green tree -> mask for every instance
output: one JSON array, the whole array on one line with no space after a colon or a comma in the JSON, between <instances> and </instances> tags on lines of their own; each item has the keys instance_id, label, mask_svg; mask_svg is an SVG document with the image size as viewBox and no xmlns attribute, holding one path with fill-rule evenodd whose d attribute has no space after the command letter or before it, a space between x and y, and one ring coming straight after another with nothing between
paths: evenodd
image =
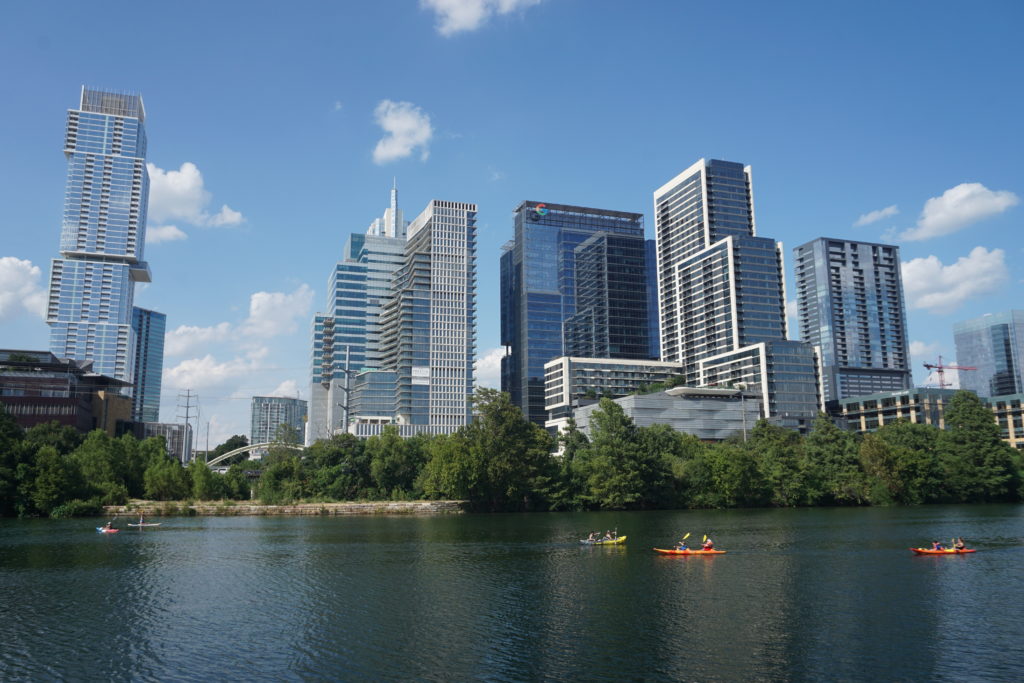
<instances>
[{"instance_id":1,"label":"green tree","mask_svg":"<svg viewBox=\"0 0 1024 683\"><path fill-rule=\"evenodd\" d=\"M811 504L838 505L857 505L866 501L866 480L860 464L858 445L853 435L836 427L826 415L819 414L810 433L804 440L802 468L807 485L808 499Z\"/></svg>"},{"instance_id":2,"label":"green tree","mask_svg":"<svg viewBox=\"0 0 1024 683\"><path fill-rule=\"evenodd\" d=\"M256 488L256 495L265 504L289 504L303 498L305 494L304 483L305 475L300 458L294 456L278 460L265 467Z\"/></svg>"},{"instance_id":3,"label":"green tree","mask_svg":"<svg viewBox=\"0 0 1024 683\"><path fill-rule=\"evenodd\" d=\"M102 505L115 505L127 502L128 492L124 475L124 460L122 451L115 447L115 440L105 432L97 429L87 435L80 446L74 450L70 456L81 473L90 498L97 498Z\"/></svg>"},{"instance_id":4,"label":"green tree","mask_svg":"<svg viewBox=\"0 0 1024 683\"><path fill-rule=\"evenodd\" d=\"M485 498L486 463L482 459L480 451L473 448L464 433L459 432L451 435L439 435L430 441L427 447L427 461L421 475L420 484L427 498L469 500L478 503Z\"/></svg>"},{"instance_id":5,"label":"green tree","mask_svg":"<svg viewBox=\"0 0 1024 683\"><path fill-rule=\"evenodd\" d=\"M805 473L801 465L802 440L796 431L771 424L763 419L757 422L751 432L751 438L747 445L755 460L769 492L769 501L770 505L787 507L799 505L806 502Z\"/></svg>"},{"instance_id":6,"label":"green tree","mask_svg":"<svg viewBox=\"0 0 1024 683\"><path fill-rule=\"evenodd\" d=\"M959 391L951 399L944 416L945 430L940 433L938 443L940 462L944 472L945 484L953 500L968 502L1016 500L1020 484L1020 474L1017 454L1000 438L1000 431L991 411L973 392Z\"/></svg>"},{"instance_id":7,"label":"green tree","mask_svg":"<svg viewBox=\"0 0 1024 683\"><path fill-rule=\"evenodd\" d=\"M191 482L191 498L203 501L221 499L224 494L224 488L221 484L220 475L216 474L204 463L198 459L192 459L187 468L188 477Z\"/></svg>"},{"instance_id":8,"label":"green tree","mask_svg":"<svg viewBox=\"0 0 1024 683\"><path fill-rule=\"evenodd\" d=\"M67 455L74 451L83 442L83 436L71 426L61 424L56 420L35 425L26 430L24 436L24 442L36 448L46 445L53 446L60 455Z\"/></svg>"},{"instance_id":9,"label":"green tree","mask_svg":"<svg viewBox=\"0 0 1024 683\"><path fill-rule=\"evenodd\" d=\"M25 461L27 449L23 446L24 432L12 416L8 413L4 404L0 402L0 514L5 516L17 513L19 509L27 504L19 494L18 467Z\"/></svg>"},{"instance_id":10,"label":"green tree","mask_svg":"<svg viewBox=\"0 0 1024 683\"><path fill-rule=\"evenodd\" d=\"M190 485L185 470L177 460L165 456L161 459L150 461L144 473L144 489L145 497L152 500L181 500L188 497L190 490Z\"/></svg>"},{"instance_id":11,"label":"green tree","mask_svg":"<svg viewBox=\"0 0 1024 683\"><path fill-rule=\"evenodd\" d=\"M751 451L736 443L721 443L712 445L687 462L685 470L688 497L692 505L699 507L737 507L765 505L770 499L770 490Z\"/></svg>"},{"instance_id":12,"label":"green tree","mask_svg":"<svg viewBox=\"0 0 1024 683\"><path fill-rule=\"evenodd\" d=\"M403 439L394 425L387 425L380 435L366 439L365 451L370 460L370 474L382 497L396 499L416 497L421 493L416 483L426 459L426 440L422 437Z\"/></svg>"},{"instance_id":13,"label":"green tree","mask_svg":"<svg viewBox=\"0 0 1024 683\"><path fill-rule=\"evenodd\" d=\"M35 475L31 490L31 500L36 511L44 515L49 515L57 507L67 501L78 497L83 489L82 478L71 459L63 455L53 445L42 445L36 453Z\"/></svg>"},{"instance_id":14,"label":"green tree","mask_svg":"<svg viewBox=\"0 0 1024 683\"><path fill-rule=\"evenodd\" d=\"M873 504L885 504L889 502L900 504L918 504L940 500L945 496L937 448L939 430L931 425L916 424L902 420L884 425L873 435L865 436L860 450L863 467L869 478L869 498ZM875 439L882 442L884 446L874 443Z\"/></svg>"}]
</instances>

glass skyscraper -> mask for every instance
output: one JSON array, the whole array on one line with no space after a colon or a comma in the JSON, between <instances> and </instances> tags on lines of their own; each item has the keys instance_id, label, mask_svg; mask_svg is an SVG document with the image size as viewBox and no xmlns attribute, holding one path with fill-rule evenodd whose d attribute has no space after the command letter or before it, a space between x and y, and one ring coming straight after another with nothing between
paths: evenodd
<instances>
[{"instance_id":1,"label":"glass skyscraper","mask_svg":"<svg viewBox=\"0 0 1024 683\"><path fill-rule=\"evenodd\" d=\"M132 326L136 337L135 360L135 377L133 391L133 406L132 417L135 421L159 423L159 414L166 318L164 314L146 309L133 307Z\"/></svg>"},{"instance_id":2,"label":"glass skyscraper","mask_svg":"<svg viewBox=\"0 0 1024 683\"><path fill-rule=\"evenodd\" d=\"M307 402L298 398L282 397L253 396L251 400L251 419L250 444L269 443L275 440L279 426L283 424L292 427L300 443L305 429L305 423L307 415Z\"/></svg>"},{"instance_id":3,"label":"glass skyscraper","mask_svg":"<svg viewBox=\"0 0 1024 683\"><path fill-rule=\"evenodd\" d=\"M954 333L958 365L977 367L975 371L959 371L959 388L974 391L980 396L990 397L1024 393L1024 310L1011 310L998 313L985 315L955 324Z\"/></svg>"},{"instance_id":4,"label":"glass skyscraper","mask_svg":"<svg viewBox=\"0 0 1024 683\"><path fill-rule=\"evenodd\" d=\"M58 357L93 361L94 372L132 382L136 338L131 324L135 282L150 282L149 269L143 258L149 180L145 164L146 138L144 126L145 112L141 96L82 89L80 108L68 110L64 148L68 169L60 244L61 257L52 261L47 321L51 328L50 351Z\"/></svg>"},{"instance_id":5,"label":"glass skyscraper","mask_svg":"<svg viewBox=\"0 0 1024 683\"><path fill-rule=\"evenodd\" d=\"M883 392L899 391L911 388L906 317L898 246L828 238L819 238L794 249L800 339L820 348L824 398L826 402Z\"/></svg>"},{"instance_id":6,"label":"glass skyscraper","mask_svg":"<svg viewBox=\"0 0 1024 683\"><path fill-rule=\"evenodd\" d=\"M644 234L642 214L524 200L514 211L514 239L505 245L501 261L501 342L508 350L502 360L502 387L530 420L542 426L547 418L545 407L545 363L566 354L565 324L578 312L568 328L574 342L582 344L602 357L647 358L648 349L646 305ZM587 310L578 308L577 254L586 254L588 276L582 298ZM631 320L636 341L625 339L621 329ZM627 303L636 307L631 312L622 310Z\"/></svg>"},{"instance_id":7,"label":"glass skyscraper","mask_svg":"<svg viewBox=\"0 0 1024 683\"><path fill-rule=\"evenodd\" d=\"M661 338L661 361L681 363L686 381L690 386L744 385L761 396L767 418L786 426L805 429L820 408L817 374L811 347L787 339L782 244L756 235L750 168L735 162L702 159L654 192Z\"/></svg>"}]
</instances>

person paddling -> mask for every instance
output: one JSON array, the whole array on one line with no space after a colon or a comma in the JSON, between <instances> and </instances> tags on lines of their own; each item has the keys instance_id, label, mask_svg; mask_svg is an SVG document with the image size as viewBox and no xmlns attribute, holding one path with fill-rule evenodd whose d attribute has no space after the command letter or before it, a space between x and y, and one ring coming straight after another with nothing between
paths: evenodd
<instances>
[{"instance_id":1,"label":"person paddling","mask_svg":"<svg viewBox=\"0 0 1024 683\"><path fill-rule=\"evenodd\" d=\"M958 536L953 544L953 548L956 550L964 550L966 546L962 538Z\"/></svg>"},{"instance_id":2,"label":"person paddling","mask_svg":"<svg viewBox=\"0 0 1024 683\"><path fill-rule=\"evenodd\" d=\"M932 543L932 549L942 551L940 550L945 550L945 548L942 543L936 541Z\"/></svg>"},{"instance_id":3,"label":"person paddling","mask_svg":"<svg viewBox=\"0 0 1024 683\"><path fill-rule=\"evenodd\" d=\"M686 540L681 540L678 545L676 549L682 551L687 551L688 547L685 541Z\"/></svg>"},{"instance_id":4,"label":"person paddling","mask_svg":"<svg viewBox=\"0 0 1024 683\"><path fill-rule=\"evenodd\" d=\"M707 551L713 550L714 546L713 540L709 537L706 537L702 545L702 550Z\"/></svg>"}]
</instances>

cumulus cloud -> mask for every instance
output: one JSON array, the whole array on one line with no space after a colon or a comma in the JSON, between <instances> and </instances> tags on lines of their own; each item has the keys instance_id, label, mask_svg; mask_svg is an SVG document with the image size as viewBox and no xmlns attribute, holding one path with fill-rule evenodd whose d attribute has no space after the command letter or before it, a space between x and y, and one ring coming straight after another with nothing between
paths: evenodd
<instances>
[{"instance_id":1,"label":"cumulus cloud","mask_svg":"<svg viewBox=\"0 0 1024 683\"><path fill-rule=\"evenodd\" d=\"M1019 203L1019 199L1013 192L1005 190L997 191L990 190L980 183L963 183L943 192L941 196L928 199L916 226L901 233L899 239L909 241L918 241L954 233L975 222L1000 213Z\"/></svg>"},{"instance_id":2,"label":"cumulus cloud","mask_svg":"<svg viewBox=\"0 0 1024 683\"><path fill-rule=\"evenodd\" d=\"M501 359L505 354L505 350L501 346L487 351L476 359L475 364L475 385L492 388L500 388L501 382Z\"/></svg>"},{"instance_id":3,"label":"cumulus cloud","mask_svg":"<svg viewBox=\"0 0 1024 683\"><path fill-rule=\"evenodd\" d=\"M227 340L231 332L231 325L225 321L217 325L209 327L202 327L182 325L165 334L165 355L174 356L184 355L202 347Z\"/></svg>"},{"instance_id":4,"label":"cumulus cloud","mask_svg":"<svg viewBox=\"0 0 1024 683\"><path fill-rule=\"evenodd\" d=\"M1000 249L990 250L978 245L967 256L959 258L955 264L945 265L935 256L914 259L901 264L904 287L909 307L915 309L925 309L935 313L950 313L970 299L1000 290L1008 280L1008 269L1005 263L1005 252Z\"/></svg>"},{"instance_id":5,"label":"cumulus cloud","mask_svg":"<svg viewBox=\"0 0 1024 683\"><path fill-rule=\"evenodd\" d=\"M225 362L218 362L211 353L199 358L188 359L171 368L165 369L163 373L163 383L167 388L202 390L229 385L249 375L259 367L259 357L237 357Z\"/></svg>"},{"instance_id":6,"label":"cumulus cloud","mask_svg":"<svg viewBox=\"0 0 1024 683\"><path fill-rule=\"evenodd\" d=\"M939 344L935 342L929 343L916 340L912 340L909 345L909 351L912 357L916 359L920 359L926 361L937 356L939 349Z\"/></svg>"},{"instance_id":7,"label":"cumulus cloud","mask_svg":"<svg viewBox=\"0 0 1024 683\"><path fill-rule=\"evenodd\" d=\"M174 225L165 225L163 226L147 227L146 232L146 244L156 244L160 243L187 239L187 234Z\"/></svg>"},{"instance_id":8,"label":"cumulus cloud","mask_svg":"<svg viewBox=\"0 0 1024 683\"><path fill-rule=\"evenodd\" d=\"M435 12L437 19L436 27L440 34L447 37L463 31L470 31L478 29L494 14L503 15L539 4L541 0L421 0L421 6Z\"/></svg>"},{"instance_id":9,"label":"cumulus cloud","mask_svg":"<svg viewBox=\"0 0 1024 683\"><path fill-rule=\"evenodd\" d=\"M285 397L294 398L299 397L299 393L300 393L298 384L294 379L289 379L281 382L269 395L276 397Z\"/></svg>"},{"instance_id":10,"label":"cumulus cloud","mask_svg":"<svg viewBox=\"0 0 1024 683\"><path fill-rule=\"evenodd\" d=\"M296 319L307 319L313 298L313 291L308 285L303 284L290 294L279 292L256 292L250 296L249 318L241 325L240 333L245 337L267 338L294 332L297 328Z\"/></svg>"},{"instance_id":11,"label":"cumulus cloud","mask_svg":"<svg viewBox=\"0 0 1024 683\"><path fill-rule=\"evenodd\" d=\"M429 155L428 145L433 135L433 129L428 115L415 105L409 102L396 102L389 100L382 100L376 108L374 115L377 124L387 133L377 144L373 152L374 163L383 164L410 156L418 147L421 151L421 160L426 160Z\"/></svg>"},{"instance_id":12,"label":"cumulus cloud","mask_svg":"<svg viewBox=\"0 0 1024 683\"><path fill-rule=\"evenodd\" d=\"M892 205L882 209L863 214L853 224L854 227L859 227L873 223L885 218L899 214L898 206Z\"/></svg>"},{"instance_id":13,"label":"cumulus cloud","mask_svg":"<svg viewBox=\"0 0 1024 683\"><path fill-rule=\"evenodd\" d=\"M41 274L40 268L28 260L22 260L15 257L0 257L0 320L11 319L22 313L28 313L46 319L46 291L40 286Z\"/></svg>"},{"instance_id":14,"label":"cumulus cloud","mask_svg":"<svg viewBox=\"0 0 1024 683\"><path fill-rule=\"evenodd\" d=\"M148 218L158 223L170 220L181 220L193 225L207 227L218 227L239 224L245 220L241 213L223 204L218 214L210 214L207 208L213 196L205 189L202 175L196 165L190 162L184 162L178 170L163 170L151 163L146 164L150 177L150 189Z\"/></svg>"}]
</instances>

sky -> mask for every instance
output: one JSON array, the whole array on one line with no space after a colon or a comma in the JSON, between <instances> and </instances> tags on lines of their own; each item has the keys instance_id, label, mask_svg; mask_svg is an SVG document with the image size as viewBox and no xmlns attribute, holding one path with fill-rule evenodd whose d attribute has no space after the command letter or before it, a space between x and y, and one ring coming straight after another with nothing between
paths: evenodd
<instances>
[{"instance_id":1,"label":"sky","mask_svg":"<svg viewBox=\"0 0 1024 683\"><path fill-rule=\"evenodd\" d=\"M252 395L309 396L312 315L326 309L327 279L349 233L362 231L385 210L393 181L407 218L414 218L432 198L478 204L478 385L498 386L499 333L498 266L501 245L512 238L512 210L524 199L644 213L648 236L653 237L652 192L700 158L725 159L751 165L757 233L783 242L787 261L787 295L793 311L792 249L819 236L899 244L916 384L935 383L922 363L955 362L954 322L1020 307L1023 277L1022 62L1018 28L1024 19L1024 2L735 2L572 0L379 0L328 2L58 2L5 4L0 35L0 348L46 350L50 339L43 312L51 261L58 253L66 169L62 148L66 111L78 106L81 86L142 94L145 104L151 186L146 254L154 280L137 288L135 304L168 315L160 420L179 421L186 391L199 398L198 448L247 432Z\"/></svg>"}]
</instances>

